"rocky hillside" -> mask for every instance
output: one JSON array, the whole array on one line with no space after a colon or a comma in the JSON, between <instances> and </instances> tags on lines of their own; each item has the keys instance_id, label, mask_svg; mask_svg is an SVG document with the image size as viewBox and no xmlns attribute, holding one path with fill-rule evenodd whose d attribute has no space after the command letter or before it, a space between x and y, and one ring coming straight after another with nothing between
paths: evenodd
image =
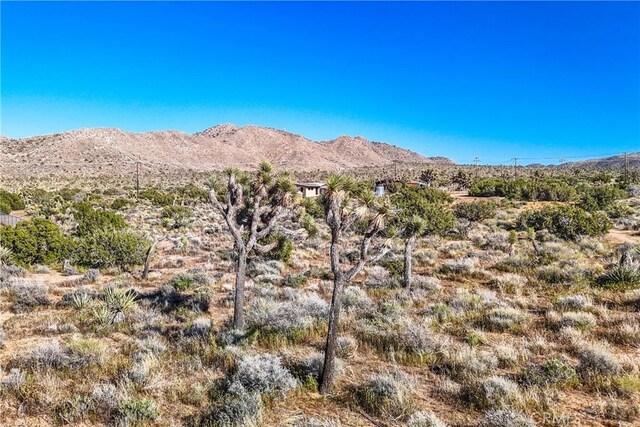
<instances>
[{"instance_id":1,"label":"rocky hillside","mask_svg":"<svg viewBox=\"0 0 640 427\"><path fill-rule=\"evenodd\" d=\"M215 126L194 134L189 134L177 131L160 131L137 133L108 128L81 129L62 133L17 139L3 138L0 143L0 162L3 166L1 173L5 177L19 177L55 175L81 175L93 173L120 175L130 173L135 162L141 162L145 167L168 173L183 170L200 171L217 170L229 166L244 168L253 168L263 160L268 160L278 168L296 171L322 171L345 170L361 167L391 165L395 161L403 163L451 163L449 159L425 157L417 153L389 144L369 141L360 137L343 136L329 141L314 141L300 135L265 127L224 124Z\"/></svg>"},{"instance_id":2,"label":"rocky hillside","mask_svg":"<svg viewBox=\"0 0 640 427\"><path fill-rule=\"evenodd\" d=\"M604 158L593 159L582 161L566 163L560 166L563 167L599 168L608 169L620 169L624 168L625 162L625 155L618 155ZM640 168L640 152L626 154L629 168Z\"/></svg>"}]
</instances>

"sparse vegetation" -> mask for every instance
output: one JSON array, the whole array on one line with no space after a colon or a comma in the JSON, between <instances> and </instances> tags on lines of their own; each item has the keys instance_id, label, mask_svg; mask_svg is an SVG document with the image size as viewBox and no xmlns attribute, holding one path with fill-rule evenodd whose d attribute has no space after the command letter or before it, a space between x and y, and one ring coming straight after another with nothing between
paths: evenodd
<instances>
[{"instance_id":1,"label":"sparse vegetation","mask_svg":"<svg viewBox=\"0 0 640 427\"><path fill-rule=\"evenodd\" d=\"M200 186L157 187L138 198L125 186L98 192L73 184L61 191L13 190L24 199L26 220L0 230L0 409L6 425L54 425L325 426L378 424L439 427L458 425L485 427L557 426L592 423L637 424L640 393L637 357L640 327L637 319L640 257L636 232L627 224L640 218L640 192L610 190L618 184L612 176L536 176L523 170L522 181L502 197L492 190L472 199L456 196L449 211L450 195L434 186L455 178L454 171L437 170L430 188L405 188L401 182L390 185L388 200L371 196L372 181L332 176L325 196L298 202L273 173L237 174L233 191L242 191L244 199L235 216L242 241L250 242L253 195L265 184L254 250L247 253L243 328L234 327L238 243L217 206L205 197ZM270 220L274 205L287 211L263 237L259 232ZM411 288L404 287L407 242L410 238ZM225 206L228 186L224 183L214 193ZM611 223L611 203L626 206ZM470 183L471 177L460 176L455 188ZM144 266L152 240L155 254ZM476 200L486 194L497 199Z\"/></svg>"}]
</instances>

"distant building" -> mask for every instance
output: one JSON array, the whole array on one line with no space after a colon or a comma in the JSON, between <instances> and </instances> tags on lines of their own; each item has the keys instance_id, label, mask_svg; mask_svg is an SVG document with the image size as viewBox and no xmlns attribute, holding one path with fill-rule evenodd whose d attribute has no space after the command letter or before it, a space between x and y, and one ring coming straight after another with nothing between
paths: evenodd
<instances>
[{"instance_id":1,"label":"distant building","mask_svg":"<svg viewBox=\"0 0 640 427\"><path fill-rule=\"evenodd\" d=\"M428 187L429 185L425 182L417 180L409 180L405 181L392 179L388 179L384 180L375 182L374 191L376 196L383 196L386 192L389 186L390 185L396 183L405 185L409 187Z\"/></svg>"},{"instance_id":2,"label":"distant building","mask_svg":"<svg viewBox=\"0 0 640 427\"><path fill-rule=\"evenodd\" d=\"M296 185L298 192L303 198L307 198L316 197L321 195L325 193L327 189L326 185L322 182L298 182L294 185Z\"/></svg>"},{"instance_id":3,"label":"distant building","mask_svg":"<svg viewBox=\"0 0 640 427\"><path fill-rule=\"evenodd\" d=\"M7 214L0 214L0 226L8 226L15 227L17 223L23 220L22 218L13 215Z\"/></svg>"}]
</instances>

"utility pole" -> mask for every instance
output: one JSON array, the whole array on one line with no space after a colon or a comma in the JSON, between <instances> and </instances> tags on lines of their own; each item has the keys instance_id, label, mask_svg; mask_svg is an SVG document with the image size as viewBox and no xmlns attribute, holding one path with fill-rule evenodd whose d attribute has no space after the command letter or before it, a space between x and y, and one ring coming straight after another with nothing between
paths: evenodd
<instances>
[{"instance_id":1,"label":"utility pole","mask_svg":"<svg viewBox=\"0 0 640 427\"><path fill-rule=\"evenodd\" d=\"M624 176L625 184L628 184L628 157L626 151L624 154Z\"/></svg>"},{"instance_id":2,"label":"utility pole","mask_svg":"<svg viewBox=\"0 0 640 427\"><path fill-rule=\"evenodd\" d=\"M136 165L136 198L139 199L139 163L137 160Z\"/></svg>"},{"instance_id":3,"label":"utility pole","mask_svg":"<svg viewBox=\"0 0 640 427\"><path fill-rule=\"evenodd\" d=\"M476 156L474 158L474 166L476 178L478 177L478 170L479 158L480 157Z\"/></svg>"},{"instance_id":4,"label":"utility pole","mask_svg":"<svg viewBox=\"0 0 640 427\"><path fill-rule=\"evenodd\" d=\"M513 162L514 177L518 178L517 177L517 164L518 158L515 157L512 159L514 163Z\"/></svg>"}]
</instances>

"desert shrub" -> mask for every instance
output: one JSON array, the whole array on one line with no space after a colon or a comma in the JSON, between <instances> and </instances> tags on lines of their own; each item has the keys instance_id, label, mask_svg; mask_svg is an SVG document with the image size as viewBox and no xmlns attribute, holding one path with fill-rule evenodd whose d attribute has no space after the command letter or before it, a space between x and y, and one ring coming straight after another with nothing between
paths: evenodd
<instances>
[{"instance_id":1,"label":"desert shrub","mask_svg":"<svg viewBox=\"0 0 640 427\"><path fill-rule=\"evenodd\" d=\"M443 273L461 275L468 275L472 274L477 271L479 264L478 259L474 257L466 257L457 259L447 260L443 263L439 269L440 272Z\"/></svg>"},{"instance_id":2,"label":"desert shrub","mask_svg":"<svg viewBox=\"0 0 640 427\"><path fill-rule=\"evenodd\" d=\"M189 224L192 220L194 215L191 209L187 207L174 205L170 205L163 208L161 214L161 216L165 225L170 228L178 228L183 227Z\"/></svg>"},{"instance_id":3,"label":"desert shrub","mask_svg":"<svg viewBox=\"0 0 640 427\"><path fill-rule=\"evenodd\" d=\"M566 205L557 205L553 206L546 206L541 209L522 212L517 221L521 229L526 229L531 228L537 231L545 229L561 238L568 240L575 240L582 236L597 236L605 234L611 226L611 222L604 214L597 212L589 213L578 207Z\"/></svg>"},{"instance_id":4,"label":"desert shrub","mask_svg":"<svg viewBox=\"0 0 640 427\"><path fill-rule=\"evenodd\" d=\"M357 286L349 286L344 289L341 297L343 306L346 312L355 311L368 311L375 305L364 289Z\"/></svg>"},{"instance_id":5,"label":"desert shrub","mask_svg":"<svg viewBox=\"0 0 640 427\"><path fill-rule=\"evenodd\" d=\"M77 424L86 417L88 413L92 408L93 403L90 397L91 396L74 394L70 398L66 399L61 403L54 406L53 411L54 416L57 421L62 424Z\"/></svg>"},{"instance_id":6,"label":"desert shrub","mask_svg":"<svg viewBox=\"0 0 640 427\"><path fill-rule=\"evenodd\" d=\"M558 329L569 327L581 330L586 330L594 328L597 324L597 320L593 314L585 312L579 312L569 311L558 314L553 312L549 313L549 319L554 325Z\"/></svg>"},{"instance_id":7,"label":"desert shrub","mask_svg":"<svg viewBox=\"0 0 640 427\"><path fill-rule=\"evenodd\" d=\"M585 343L580 346L577 351L580 363L578 367L578 371L583 374L610 375L615 375L621 372L622 367L618 361L605 344L601 343Z\"/></svg>"},{"instance_id":8,"label":"desert shrub","mask_svg":"<svg viewBox=\"0 0 640 427\"><path fill-rule=\"evenodd\" d=\"M491 310L484 315L480 322L481 325L490 330L495 331L504 331L513 329L521 325L526 319L525 314L519 310L508 307L498 307Z\"/></svg>"},{"instance_id":9,"label":"desert shrub","mask_svg":"<svg viewBox=\"0 0 640 427\"><path fill-rule=\"evenodd\" d=\"M443 366L447 372L455 378L460 379L473 379L479 376L485 375L498 367L498 358L492 353L480 351L473 348L465 347L460 348L454 348L449 351L443 363Z\"/></svg>"},{"instance_id":10,"label":"desert shrub","mask_svg":"<svg viewBox=\"0 0 640 427\"><path fill-rule=\"evenodd\" d=\"M23 197L18 194L9 192L4 190L0 189L0 213L9 213L14 210L25 210L25 203Z\"/></svg>"},{"instance_id":11,"label":"desert shrub","mask_svg":"<svg viewBox=\"0 0 640 427\"><path fill-rule=\"evenodd\" d=\"M407 422L407 427L447 427L447 424L438 417L435 413L431 412L424 412L420 411L415 413L411 415Z\"/></svg>"},{"instance_id":12,"label":"desert shrub","mask_svg":"<svg viewBox=\"0 0 640 427\"><path fill-rule=\"evenodd\" d=\"M116 417L120 423L126 426L137 426L144 425L160 417L160 413L156 403L152 400L144 398L142 399L130 399L123 402L118 408Z\"/></svg>"},{"instance_id":13,"label":"desert shrub","mask_svg":"<svg viewBox=\"0 0 640 427\"><path fill-rule=\"evenodd\" d=\"M207 286L210 282L209 278L202 272L198 270L191 270L184 273L179 273L172 277L168 284L168 285L172 287L178 291L185 291L195 289L199 287Z\"/></svg>"},{"instance_id":14,"label":"desert shrub","mask_svg":"<svg viewBox=\"0 0 640 427\"><path fill-rule=\"evenodd\" d=\"M82 279L83 282L94 283L97 281L100 276L100 272L99 269L88 269L83 276Z\"/></svg>"},{"instance_id":15,"label":"desert shrub","mask_svg":"<svg viewBox=\"0 0 640 427\"><path fill-rule=\"evenodd\" d=\"M12 210L11 206L7 201L0 199L0 214L9 214Z\"/></svg>"},{"instance_id":16,"label":"desert shrub","mask_svg":"<svg viewBox=\"0 0 640 427\"><path fill-rule=\"evenodd\" d=\"M480 422L479 427L535 427L535 422L530 418L519 412L511 410L489 410L484 415Z\"/></svg>"},{"instance_id":17,"label":"desert shrub","mask_svg":"<svg viewBox=\"0 0 640 427\"><path fill-rule=\"evenodd\" d=\"M591 302L586 296L582 295L570 295L558 297L554 305L555 308L562 311L570 311L585 310L591 306Z\"/></svg>"},{"instance_id":18,"label":"desert shrub","mask_svg":"<svg viewBox=\"0 0 640 427\"><path fill-rule=\"evenodd\" d=\"M140 191L139 196L140 198L145 199L151 202L156 205L161 206L167 206L173 204L176 199L175 195L169 193L158 189L151 188Z\"/></svg>"},{"instance_id":19,"label":"desert shrub","mask_svg":"<svg viewBox=\"0 0 640 427\"><path fill-rule=\"evenodd\" d=\"M73 245L69 238L64 237L59 227L52 222L41 218L34 219L20 222L14 227L0 227L0 244L11 251L11 256L17 263L25 265L45 264L50 264L62 261L68 255L72 249Z\"/></svg>"},{"instance_id":20,"label":"desert shrub","mask_svg":"<svg viewBox=\"0 0 640 427\"><path fill-rule=\"evenodd\" d=\"M628 422L632 422L636 420L640 414L640 408L632 403L623 402L614 400L608 400L602 407L601 411L602 417L608 420Z\"/></svg>"},{"instance_id":21,"label":"desert shrub","mask_svg":"<svg viewBox=\"0 0 640 427\"><path fill-rule=\"evenodd\" d=\"M477 222L494 217L498 208L495 203L491 201L480 200L471 202L459 203L454 206L454 213L457 218L466 219L473 222Z\"/></svg>"},{"instance_id":22,"label":"desert shrub","mask_svg":"<svg viewBox=\"0 0 640 427\"><path fill-rule=\"evenodd\" d=\"M42 283L33 280L17 278L12 278L8 283L0 285L0 290L7 294L8 300L13 303L12 310L16 312L22 312L31 310L41 306L49 305L51 302L47 294L47 287Z\"/></svg>"},{"instance_id":23,"label":"desert shrub","mask_svg":"<svg viewBox=\"0 0 640 427\"><path fill-rule=\"evenodd\" d=\"M307 214L308 214L314 218L319 219L324 218L325 213L323 205L321 203L319 198L303 198L300 203L304 208Z\"/></svg>"},{"instance_id":24,"label":"desert shrub","mask_svg":"<svg viewBox=\"0 0 640 427\"><path fill-rule=\"evenodd\" d=\"M314 217L306 213L302 213L299 219L299 222L302 228L306 230L308 234L308 238L312 239L318 236L319 232L319 229L315 221Z\"/></svg>"},{"instance_id":25,"label":"desert shrub","mask_svg":"<svg viewBox=\"0 0 640 427\"><path fill-rule=\"evenodd\" d=\"M288 361L287 365L293 376L306 386L312 389L316 389L321 380L324 369L324 355L321 353L316 353L302 359L296 359ZM334 375L337 377L341 375L343 371L343 364L341 359L336 359L335 371Z\"/></svg>"},{"instance_id":26,"label":"desert shrub","mask_svg":"<svg viewBox=\"0 0 640 427\"><path fill-rule=\"evenodd\" d=\"M244 392L237 393L226 393L220 398L215 399L214 405L202 415L195 420L194 425L201 427L241 427L257 425L261 417L263 409L263 403L259 394L255 393L251 394Z\"/></svg>"},{"instance_id":27,"label":"desert shrub","mask_svg":"<svg viewBox=\"0 0 640 427\"><path fill-rule=\"evenodd\" d=\"M301 274L289 274L285 279L283 284L286 286L294 288L298 288L302 287L307 283L308 279L307 275Z\"/></svg>"},{"instance_id":28,"label":"desert shrub","mask_svg":"<svg viewBox=\"0 0 640 427\"><path fill-rule=\"evenodd\" d=\"M118 408L122 402L122 398L115 385L107 383L95 385L92 391L91 397L97 408L101 410L112 411Z\"/></svg>"},{"instance_id":29,"label":"desert shrub","mask_svg":"<svg viewBox=\"0 0 640 427\"><path fill-rule=\"evenodd\" d=\"M320 323L326 321L328 313L328 303L316 294L301 294L288 301L276 301L266 298L260 298L254 299L247 310L246 321L246 328L254 333L258 333L262 339L277 337L285 338L286 340L295 341L302 339Z\"/></svg>"},{"instance_id":30,"label":"desert shrub","mask_svg":"<svg viewBox=\"0 0 640 427\"><path fill-rule=\"evenodd\" d=\"M385 418L402 419L407 418L413 410L413 401L410 395L409 389L406 384L390 375L375 375L355 389L355 397L358 403L367 413Z\"/></svg>"},{"instance_id":31,"label":"desert shrub","mask_svg":"<svg viewBox=\"0 0 640 427\"><path fill-rule=\"evenodd\" d=\"M268 252L266 256L268 259L280 261L286 263L290 262L293 249L293 243L291 239L287 236L283 234L279 233L274 233L259 242L264 245L275 243L275 248Z\"/></svg>"},{"instance_id":32,"label":"desert shrub","mask_svg":"<svg viewBox=\"0 0 640 427\"><path fill-rule=\"evenodd\" d=\"M277 396L282 397L291 389L296 386L296 381L289 371L282 366L280 357L269 354L262 354L254 356L246 356L242 358L236 363L235 368L230 378L230 389L235 391L242 390L251 393L257 392L262 395Z\"/></svg>"},{"instance_id":33,"label":"desert shrub","mask_svg":"<svg viewBox=\"0 0 640 427\"><path fill-rule=\"evenodd\" d=\"M10 370L8 375L4 377L0 380L0 393L3 389L10 391L17 391L21 389L25 384L27 380L27 376L26 373L18 368L14 368Z\"/></svg>"},{"instance_id":34,"label":"desert shrub","mask_svg":"<svg viewBox=\"0 0 640 427\"><path fill-rule=\"evenodd\" d=\"M110 208L114 210L121 210L127 207L133 203L131 200L124 198L117 198L111 203Z\"/></svg>"},{"instance_id":35,"label":"desert shrub","mask_svg":"<svg viewBox=\"0 0 640 427\"><path fill-rule=\"evenodd\" d=\"M207 190L192 183L190 183L180 187L176 188L175 192L182 201L187 202L204 202L208 201L209 194Z\"/></svg>"},{"instance_id":36,"label":"desert shrub","mask_svg":"<svg viewBox=\"0 0 640 427\"><path fill-rule=\"evenodd\" d=\"M432 363L438 358L443 346L435 337L431 330L421 325L413 323L405 317L399 316L393 318L389 317L378 316L371 319L364 318L357 321L354 334L358 340L384 353L391 351L395 351L395 356L398 360L415 363Z\"/></svg>"},{"instance_id":37,"label":"desert shrub","mask_svg":"<svg viewBox=\"0 0 640 427\"><path fill-rule=\"evenodd\" d=\"M627 193L623 190L612 185L601 185L597 186L593 186L582 189L582 193L580 199L579 206L586 211L593 212L599 210L605 210L611 207L616 200L626 197Z\"/></svg>"},{"instance_id":38,"label":"desert shrub","mask_svg":"<svg viewBox=\"0 0 640 427\"><path fill-rule=\"evenodd\" d=\"M487 408L505 408L511 406L516 403L521 399L521 395L518 384L506 378L498 376L491 376L478 382L471 382L466 388L464 392L468 400L477 407L482 409Z\"/></svg>"},{"instance_id":39,"label":"desert shrub","mask_svg":"<svg viewBox=\"0 0 640 427\"><path fill-rule=\"evenodd\" d=\"M551 386L555 387L562 386L570 386L578 384L578 378L575 369L565 362L559 359L551 359L541 364L532 366L524 369L520 377L520 381L524 384L530 386Z\"/></svg>"},{"instance_id":40,"label":"desert shrub","mask_svg":"<svg viewBox=\"0 0 640 427\"><path fill-rule=\"evenodd\" d=\"M89 235L98 230L111 230L111 231L124 229L127 225L124 219L121 215L108 211L94 208L87 202L75 203L74 210L74 217L78 224L76 231L77 235L81 237Z\"/></svg>"},{"instance_id":41,"label":"desert shrub","mask_svg":"<svg viewBox=\"0 0 640 427\"><path fill-rule=\"evenodd\" d=\"M166 313L182 310L186 310L196 312L205 312L209 309L212 291L206 287L197 287L188 291L180 291L170 285L166 285L146 297L151 300L153 306Z\"/></svg>"},{"instance_id":42,"label":"desert shrub","mask_svg":"<svg viewBox=\"0 0 640 427\"><path fill-rule=\"evenodd\" d=\"M515 179L491 178L482 178L474 182L469 189L469 195L474 196L486 197L497 196L517 200L524 200L531 201L535 200L548 201L572 201L576 196L576 190L564 180L555 179L531 180L523 178Z\"/></svg>"},{"instance_id":43,"label":"desert shrub","mask_svg":"<svg viewBox=\"0 0 640 427\"><path fill-rule=\"evenodd\" d=\"M97 230L92 233L82 237L78 241L74 254L74 258L78 264L94 268L104 268L117 267L125 270L133 266L142 264L146 256L146 252L150 244L148 240L140 235L134 232L126 230Z\"/></svg>"}]
</instances>

